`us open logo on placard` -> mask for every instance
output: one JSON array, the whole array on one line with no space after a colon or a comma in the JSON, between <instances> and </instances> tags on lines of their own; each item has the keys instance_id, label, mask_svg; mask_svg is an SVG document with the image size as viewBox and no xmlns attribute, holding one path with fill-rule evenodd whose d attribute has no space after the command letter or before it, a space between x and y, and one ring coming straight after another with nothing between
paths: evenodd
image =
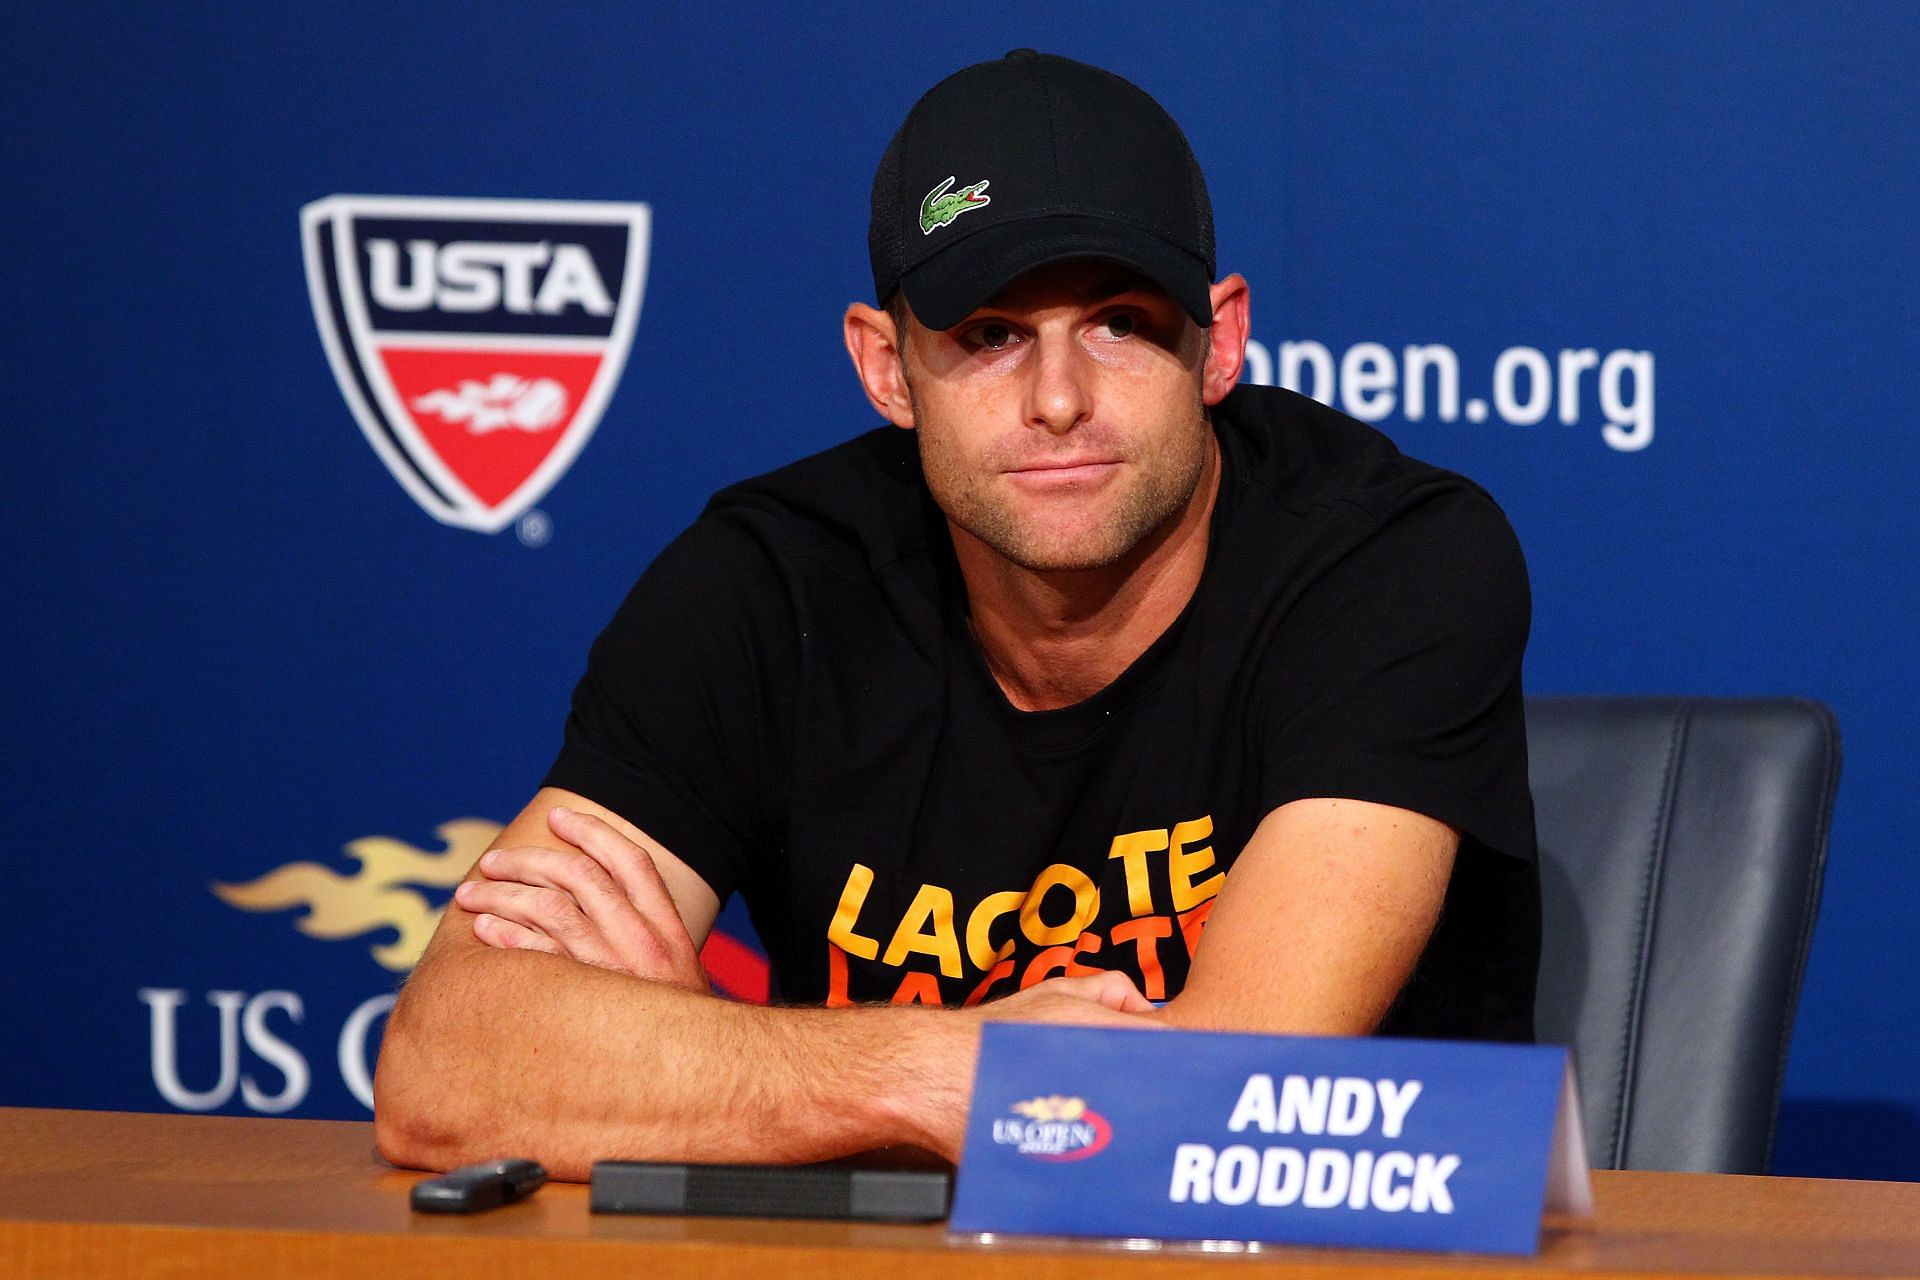
<instances>
[{"instance_id":1,"label":"us open logo on placard","mask_svg":"<svg viewBox=\"0 0 1920 1280\"><path fill-rule=\"evenodd\" d=\"M338 385L366 437L393 475L424 510L443 523L491 534L524 513L563 475L599 422L622 372L639 314L648 260L650 217L647 204L335 195L305 206L301 218L306 274L315 318Z\"/></svg>"},{"instance_id":2,"label":"us open logo on placard","mask_svg":"<svg viewBox=\"0 0 1920 1280\"><path fill-rule=\"evenodd\" d=\"M1049 1094L1015 1103L1009 1108L1015 1116L996 1118L993 1123L993 1139L996 1144L1013 1146L1019 1154L1048 1163L1086 1159L1105 1149L1111 1138L1111 1125L1081 1098Z\"/></svg>"}]
</instances>

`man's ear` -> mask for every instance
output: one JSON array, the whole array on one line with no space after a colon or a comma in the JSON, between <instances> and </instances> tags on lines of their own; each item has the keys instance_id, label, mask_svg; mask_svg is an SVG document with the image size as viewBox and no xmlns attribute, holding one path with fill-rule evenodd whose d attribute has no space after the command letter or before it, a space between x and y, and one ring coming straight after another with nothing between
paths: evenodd
<instances>
[{"instance_id":1,"label":"man's ear","mask_svg":"<svg viewBox=\"0 0 1920 1280\"><path fill-rule=\"evenodd\" d=\"M844 339L858 377L869 400L879 412L896 426L911 429L916 425L904 370L904 358L893 318L888 312L860 302L849 304L843 320Z\"/></svg>"},{"instance_id":2,"label":"man's ear","mask_svg":"<svg viewBox=\"0 0 1920 1280\"><path fill-rule=\"evenodd\" d=\"M1250 330L1249 290L1245 278L1234 272L1210 287L1213 323L1207 331L1208 348L1203 367L1203 402L1209 406L1217 405L1238 383L1244 362L1246 344Z\"/></svg>"}]
</instances>

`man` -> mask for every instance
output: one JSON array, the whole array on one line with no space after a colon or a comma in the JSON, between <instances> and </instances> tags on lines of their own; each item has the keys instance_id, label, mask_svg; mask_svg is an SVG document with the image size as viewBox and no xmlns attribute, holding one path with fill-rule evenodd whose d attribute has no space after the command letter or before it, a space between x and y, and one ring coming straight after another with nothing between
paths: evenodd
<instances>
[{"instance_id":1,"label":"man","mask_svg":"<svg viewBox=\"0 0 1920 1280\"><path fill-rule=\"evenodd\" d=\"M1518 675L1529 615L1524 566L1503 516L1470 482L1403 457L1378 432L1285 391L1236 387L1249 323L1246 282L1215 277L1210 204L1179 128L1134 85L1082 64L1022 51L953 75L917 103L879 165L869 234L878 302L845 312L846 343L868 397L893 425L723 493L649 568L594 648L547 783L462 885L388 1024L376 1085L378 1138L396 1162L439 1167L513 1150L578 1179L598 1157L803 1161L902 1141L957 1155L980 1020L986 1017L1307 1033L1529 1038L1539 921ZM726 896L744 894L787 1007L748 1007L710 994L696 954Z\"/></svg>"}]
</instances>

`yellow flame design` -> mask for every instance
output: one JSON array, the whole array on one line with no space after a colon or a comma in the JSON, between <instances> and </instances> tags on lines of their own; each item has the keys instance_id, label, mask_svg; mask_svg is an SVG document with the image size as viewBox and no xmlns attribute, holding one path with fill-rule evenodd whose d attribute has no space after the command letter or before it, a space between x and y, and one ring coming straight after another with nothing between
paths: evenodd
<instances>
[{"instance_id":1,"label":"yellow flame design","mask_svg":"<svg viewBox=\"0 0 1920 1280\"><path fill-rule=\"evenodd\" d=\"M1058 1095L1047 1095L1015 1104L1010 1108L1013 1112L1038 1121L1071 1121L1079 1119L1087 1110L1083 1098Z\"/></svg>"},{"instance_id":2,"label":"yellow flame design","mask_svg":"<svg viewBox=\"0 0 1920 1280\"><path fill-rule=\"evenodd\" d=\"M342 875L314 862L296 862L284 865L249 883L236 885L213 883L212 890L227 904L256 913L306 905L309 911L294 922L308 936L325 939L347 938L382 928L397 929L396 941L370 947L374 960L391 971L407 972L416 964L444 909L432 907L424 896L404 884L446 889L459 883L502 828L496 822L462 817L439 825L435 831L446 847L439 852L424 850L390 837L374 835L352 840L342 847L361 867L355 875Z\"/></svg>"}]
</instances>

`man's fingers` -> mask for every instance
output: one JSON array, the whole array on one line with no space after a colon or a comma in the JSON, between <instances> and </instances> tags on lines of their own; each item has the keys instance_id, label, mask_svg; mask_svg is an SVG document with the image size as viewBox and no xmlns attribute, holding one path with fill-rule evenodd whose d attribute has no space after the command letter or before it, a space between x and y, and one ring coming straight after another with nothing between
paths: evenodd
<instances>
[{"instance_id":1,"label":"man's fingers","mask_svg":"<svg viewBox=\"0 0 1920 1280\"><path fill-rule=\"evenodd\" d=\"M576 850L557 850L536 846L491 850L475 864L482 875L495 882L515 882L562 891L570 895L586 910L593 899L616 900L625 905L626 897L598 861Z\"/></svg>"},{"instance_id":2,"label":"man's fingers","mask_svg":"<svg viewBox=\"0 0 1920 1280\"><path fill-rule=\"evenodd\" d=\"M982 1017L989 1020L1004 1018L1039 1023L1144 1028L1160 1027L1160 1020L1150 1016L1155 1010L1125 975L1114 971L1104 971L1090 975L1052 978L1002 1000L982 1005Z\"/></svg>"},{"instance_id":3,"label":"man's fingers","mask_svg":"<svg viewBox=\"0 0 1920 1280\"><path fill-rule=\"evenodd\" d=\"M631 953L636 947L645 955L659 950L657 939L662 923L647 918L645 913L615 881L600 861L578 849L560 850L531 846L519 848L494 850L483 856L477 867L489 881L503 883L514 882L556 890L569 896L581 912L602 934L615 951Z\"/></svg>"},{"instance_id":4,"label":"man's fingers","mask_svg":"<svg viewBox=\"0 0 1920 1280\"><path fill-rule=\"evenodd\" d=\"M1110 970L1091 975L1055 979L1047 985L1122 1013L1151 1013L1155 1006L1142 995L1129 977L1123 973Z\"/></svg>"},{"instance_id":5,"label":"man's fingers","mask_svg":"<svg viewBox=\"0 0 1920 1280\"><path fill-rule=\"evenodd\" d=\"M583 915L575 900L563 890L517 882L467 881L456 889L455 898L462 908L477 915L488 915L551 939L561 951L575 959L609 967L617 963L599 929Z\"/></svg>"},{"instance_id":6,"label":"man's fingers","mask_svg":"<svg viewBox=\"0 0 1920 1280\"><path fill-rule=\"evenodd\" d=\"M544 934L490 913L481 913L474 918L473 927L476 938L486 945L503 949L516 949L538 951L555 955L565 954L560 946Z\"/></svg>"},{"instance_id":7,"label":"man's fingers","mask_svg":"<svg viewBox=\"0 0 1920 1280\"><path fill-rule=\"evenodd\" d=\"M695 989L705 989L705 976L685 926L646 852L600 819L562 810L550 810L549 823L568 847L521 846L488 851L476 865L483 879L471 880L456 889L456 902L469 911L487 911L551 938L573 959Z\"/></svg>"},{"instance_id":8,"label":"man's fingers","mask_svg":"<svg viewBox=\"0 0 1920 1280\"><path fill-rule=\"evenodd\" d=\"M661 928L680 920L679 911L649 852L597 816L556 805L547 812L549 827L557 836L585 852L605 871L637 909Z\"/></svg>"}]
</instances>

